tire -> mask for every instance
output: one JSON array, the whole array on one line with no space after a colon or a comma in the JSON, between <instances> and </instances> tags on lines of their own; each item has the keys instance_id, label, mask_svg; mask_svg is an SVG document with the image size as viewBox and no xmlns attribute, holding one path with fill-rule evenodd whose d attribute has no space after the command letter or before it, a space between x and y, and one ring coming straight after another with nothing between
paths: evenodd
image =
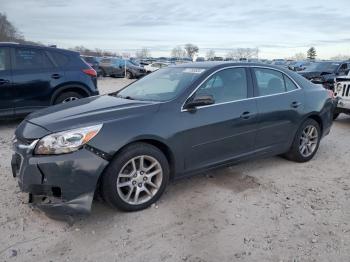
<instances>
[{"instance_id":1,"label":"tire","mask_svg":"<svg viewBox=\"0 0 350 262\"><path fill-rule=\"evenodd\" d=\"M163 153L157 148L149 144L143 143L134 143L124 149L115 157L107 168L102 178L101 189L102 196L109 205L124 211L136 211L144 209L148 207L158 200L164 191L169 180L169 176L170 172L169 168L169 164ZM140 168L141 158L143 156L144 168ZM153 165L155 166L148 171L145 171ZM135 201L137 192L139 192L137 199ZM157 186L157 188L151 185L150 183ZM147 176L151 174L155 174L152 176Z\"/></svg>"},{"instance_id":2,"label":"tire","mask_svg":"<svg viewBox=\"0 0 350 262\"><path fill-rule=\"evenodd\" d=\"M315 120L311 119L306 119L299 128L297 132L292 145L289 151L284 156L289 160L302 163L302 162L306 162L312 159L316 153L318 149L320 143L321 135L321 130L319 124ZM307 140L305 140L305 133L308 127L314 128L316 131L317 138L309 139L311 138L306 138ZM307 141L310 143L316 143L311 146L307 146ZM303 148L303 143L304 143L307 149ZM312 136L315 136L315 131L313 131ZM311 154L306 154L308 150Z\"/></svg>"},{"instance_id":3,"label":"tire","mask_svg":"<svg viewBox=\"0 0 350 262\"><path fill-rule=\"evenodd\" d=\"M104 69L101 68L101 73L103 77L107 77L107 75Z\"/></svg>"},{"instance_id":4,"label":"tire","mask_svg":"<svg viewBox=\"0 0 350 262\"><path fill-rule=\"evenodd\" d=\"M334 113L333 116L333 120L335 120L339 117L340 113Z\"/></svg>"},{"instance_id":5,"label":"tire","mask_svg":"<svg viewBox=\"0 0 350 262\"><path fill-rule=\"evenodd\" d=\"M132 73L128 71L126 73L126 78L128 79L132 79L133 77Z\"/></svg>"},{"instance_id":6,"label":"tire","mask_svg":"<svg viewBox=\"0 0 350 262\"><path fill-rule=\"evenodd\" d=\"M62 94L58 95L54 102L54 104L66 103L67 102L77 100L81 98L83 98L83 96L79 93L72 91L67 91L69 92L60 93Z\"/></svg>"}]
</instances>

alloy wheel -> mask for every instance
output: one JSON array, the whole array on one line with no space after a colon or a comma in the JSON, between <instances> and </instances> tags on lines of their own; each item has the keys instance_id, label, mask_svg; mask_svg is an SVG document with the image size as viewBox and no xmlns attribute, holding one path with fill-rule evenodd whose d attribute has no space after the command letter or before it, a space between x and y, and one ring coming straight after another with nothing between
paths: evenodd
<instances>
[{"instance_id":1,"label":"alloy wheel","mask_svg":"<svg viewBox=\"0 0 350 262\"><path fill-rule=\"evenodd\" d=\"M138 205L146 202L153 198L158 191L161 185L163 178L163 171L161 166L157 159L147 155L141 155L132 158L122 167L118 175L116 187L117 187L117 192L121 199L127 203L133 205Z\"/></svg>"},{"instance_id":2,"label":"alloy wheel","mask_svg":"<svg viewBox=\"0 0 350 262\"><path fill-rule=\"evenodd\" d=\"M309 126L306 126L301 135L300 139L299 150L302 156L304 157L308 157L312 155L315 151L317 147L318 141L318 131L316 127L312 125L307 125Z\"/></svg>"},{"instance_id":3,"label":"alloy wheel","mask_svg":"<svg viewBox=\"0 0 350 262\"><path fill-rule=\"evenodd\" d=\"M69 97L65 99L61 102L64 103L65 103L77 100L80 98L77 97Z\"/></svg>"}]
</instances>

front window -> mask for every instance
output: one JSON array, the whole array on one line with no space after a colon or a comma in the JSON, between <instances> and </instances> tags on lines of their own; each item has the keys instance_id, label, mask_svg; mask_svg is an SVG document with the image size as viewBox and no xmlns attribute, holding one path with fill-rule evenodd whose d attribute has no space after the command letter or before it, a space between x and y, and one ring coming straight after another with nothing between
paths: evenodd
<instances>
[{"instance_id":1,"label":"front window","mask_svg":"<svg viewBox=\"0 0 350 262\"><path fill-rule=\"evenodd\" d=\"M205 70L200 68L183 68L170 67L161 69L133 83L120 91L116 96L129 99L141 100L156 101L166 101L171 100L177 97L180 93L197 79Z\"/></svg>"},{"instance_id":2,"label":"front window","mask_svg":"<svg viewBox=\"0 0 350 262\"><path fill-rule=\"evenodd\" d=\"M209 95L213 97L215 104L222 103L244 99L248 96L246 72L244 68L231 68L222 70L210 77L204 84L200 86L195 95L196 96Z\"/></svg>"}]
</instances>

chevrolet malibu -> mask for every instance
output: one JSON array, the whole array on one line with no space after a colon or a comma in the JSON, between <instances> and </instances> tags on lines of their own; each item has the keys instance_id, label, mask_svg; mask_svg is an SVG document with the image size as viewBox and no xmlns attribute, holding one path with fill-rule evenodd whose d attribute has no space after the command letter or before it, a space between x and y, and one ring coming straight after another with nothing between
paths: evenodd
<instances>
[{"instance_id":1,"label":"chevrolet malibu","mask_svg":"<svg viewBox=\"0 0 350 262\"><path fill-rule=\"evenodd\" d=\"M12 159L13 176L18 177L21 190L29 194L29 201L48 213L69 214L89 212L95 193L100 194L107 203L116 208L127 211L141 210L149 206L160 198L169 180L254 158L280 155L297 162L306 162L313 158L318 149L321 138L330 132L334 107L332 92L313 84L297 74L281 67L242 63L204 62L172 66L161 69L112 94L92 97L54 106L31 114L16 129L13 147L15 152Z\"/></svg>"}]
</instances>

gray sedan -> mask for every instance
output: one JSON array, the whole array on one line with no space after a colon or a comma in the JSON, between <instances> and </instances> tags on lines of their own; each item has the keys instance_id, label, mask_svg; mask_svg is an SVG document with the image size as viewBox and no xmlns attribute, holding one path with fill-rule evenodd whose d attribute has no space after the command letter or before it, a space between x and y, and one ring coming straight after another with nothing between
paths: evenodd
<instances>
[{"instance_id":1,"label":"gray sedan","mask_svg":"<svg viewBox=\"0 0 350 262\"><path fill-rule=\"evenodd\" d=\"M94 194L101 194L107 203L114 207L128 211L134 211L146 208L160 198L169 180L183 177L216 167L231 165L236 162L253 158L280 155L297 162L309 161L316 153L322 138L330 132L334 107L333 93L313 84L297 74L281 67L249 63L199 62L167 67L159 70L135 82L115 94L91 97L48 108L30 115L20 124L15 133L12 167L14 176L18 178L21 189L29 193L31 202L51 213L70 214L90 211Z\"/></svg>"}]
</instances>

